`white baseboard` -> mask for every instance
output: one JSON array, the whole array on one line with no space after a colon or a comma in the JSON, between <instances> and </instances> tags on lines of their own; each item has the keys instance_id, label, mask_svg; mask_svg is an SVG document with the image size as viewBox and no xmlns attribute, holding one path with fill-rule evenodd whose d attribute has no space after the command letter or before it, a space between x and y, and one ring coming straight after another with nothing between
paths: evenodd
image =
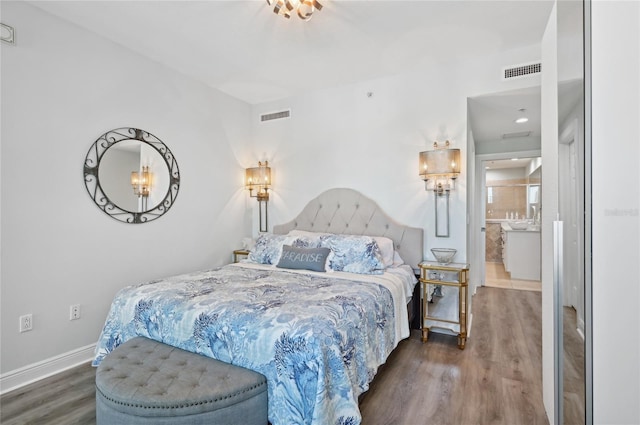
<instances>
[{"instance_id":1,"label":"white baseboard","mask_svg":"<svg viewBox=\"0 0 640 425\"><path fill-rule=\"evenodd\" d=\"M96 344L92 344L45 360L8 372L0 376L0 395L29 384L90 361L94 358L94 353Z\"/></svg>"}]
</instances>

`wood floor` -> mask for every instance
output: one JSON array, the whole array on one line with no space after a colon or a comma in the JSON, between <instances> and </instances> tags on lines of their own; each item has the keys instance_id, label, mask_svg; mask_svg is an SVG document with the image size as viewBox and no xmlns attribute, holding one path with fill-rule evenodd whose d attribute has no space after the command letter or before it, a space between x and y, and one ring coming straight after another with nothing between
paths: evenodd
<instances>
[{"instance_id":1,"label":"wood floor","mask_svg":"<svg viewBox=\"0 0 640 425\"><path fill-rule=\"evenodd\" d=\"M537 292L480 287L474 299L473 329L465 350L458 350L456 337L431 333L428 342L424 344L420 341L419 331L413 331L411 338L403 341L380 370L369 390L359 399L363 425L476 424L548 424L542 402L541 377L541 294ZM21 424L95 424L95 370L88 365L84 365L2 396L0 400L0 422L4 425Z\"/></svg>"},{"instance_id":2,"label":"wood floor","mask_svg":"<svg viewBox=\"0 0 640 425\"><path fill-rule=\"evenodd\" d=\"M502 262L491 262L487 261L485 264L485 286L492 287L510 289L514 289L534 291L542 291L542 285L541 281L535 281L516 279L512 279L510 273L506 271Z\"/></svg>"},{"instance_id":3,"label":"wood floor","mask_svg":"<svg viewBox=\"0 0 640 425\"><path fill-rule=\"evenodd\" d=\"M360 404L364 424L436 424L440 425L453 424L548 424L542 401L541 350L541 296L540 292L511 290L480 287L474 299L473 328L465 350L458 350L455 337L430 333L428 343L422 344L416 333L396 350L362 398Z\"/></svg>"}]
</instances>

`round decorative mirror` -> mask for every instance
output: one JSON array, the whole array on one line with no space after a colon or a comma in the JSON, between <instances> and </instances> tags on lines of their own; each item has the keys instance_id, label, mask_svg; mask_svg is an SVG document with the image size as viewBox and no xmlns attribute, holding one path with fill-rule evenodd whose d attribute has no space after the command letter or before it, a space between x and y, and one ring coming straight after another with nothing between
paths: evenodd
<instances>
[{"instance_id":1,"label":"round decorative mirror","mask_svg":"<svg viewBox=\"0 0 640 425\"><path fill-rule=\"evenodd\" d=\"M105 133L96 140L88 151L84 165L84 180L89 195L100 209L114 219L128 223L143 223L154 220L167 212L173 204L177 196L180 183L180 177L178 165L171 151L162 141L150 133L136 128L119 128Z\"/></svg>"}]
</instances>

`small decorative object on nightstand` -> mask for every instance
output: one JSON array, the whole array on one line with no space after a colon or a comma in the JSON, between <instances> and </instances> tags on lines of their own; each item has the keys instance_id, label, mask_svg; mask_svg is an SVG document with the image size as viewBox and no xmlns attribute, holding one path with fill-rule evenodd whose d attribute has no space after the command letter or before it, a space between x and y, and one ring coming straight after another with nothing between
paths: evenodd
<instances>
[{"instance_id":1,"label":"small decorative object on nightstand","mask_svg":"<svg viewBox=\"0 0 640 425\"><path fill-rule=\"evenodd\" d=\"M464 350L467 336L468 302L467 298L468 276L468 264L455 263L443 264L436 262L426 261L419 264L421 273L419 279L422 289L421 319L422 341L426 343L430 329L437 329L458 337L458 347Z\"/></svg>"},{"instance_id":2,"label":"small decorative object on nightstand","mask_svg":"<svg viewBox=\"0 0 640 425\"><path fill-rule=\"evenodd\" d=\"M242 258L246 258L249 255L250 251L246 249L236 249L238 250L234 250L233 253L234 263L235 263L239 262Z\"/></svg>"}]
</instances>

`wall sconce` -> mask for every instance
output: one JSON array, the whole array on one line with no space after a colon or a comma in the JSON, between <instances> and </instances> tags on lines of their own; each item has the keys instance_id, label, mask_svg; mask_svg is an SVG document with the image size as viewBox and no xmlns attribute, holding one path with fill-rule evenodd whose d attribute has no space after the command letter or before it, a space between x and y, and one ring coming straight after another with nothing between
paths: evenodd
<instances>
[{"instance_id":1,"label":"wall sconce","mask_svg":"<svg viewBox=\"0 0 640 425\"><path fill-rule=\"evenodd\" d=\"M142 166L142 170L140 172L136 171L131 172L131 184L133 188L134 195L141 199L142 203L141 207L142 211L146 211L146 204L150 193L153 175L149 170L149 166Z\"/></svg>"},{"instance_id":2,"label":"wall sconce","mask_svg":"<svg viewBox=\"0 0 640 425\"><path fill-rule=\"evenodd\" d=\"M143 166L141 172L133 171L131 174L131 184L133 188L135 195L139 197L148 197L151 189L151 185L152 173L149 172L149 166Z\"/></svg>"},{"instance_id":3,"label":"wall sconce","mask_svg":"<svg viewBox=\"0 0 640 425\"><path fill-rule=\"evenodd\" d=\"M313 16L314 11L323 9L318 0L266 0L269 6L274 6L273 12L278 15L282 16L288 19L295 12L301 20L308 21Z\"/></svg>"},{"instance_id":4,"label":"wall sconce","mask_svg":"<svg viewBox=\"0 0 640 425\"><path fill-rule=\"evenodd\" d=\"M449 194L451 190L455 190L455 182L460 173L460 149L449 149L450 142L447 140L444 147L439 147L438 142L434 142L434 150L420 152L419 157L419 175L425 182L425 190L433 191L435 195L436 229L436 237L449 237Z\"/></svg>"},{"instance_id":5,"label":"wall sconce","mask_svg":"<svg viewBox=\"0 0 640 425\"><path fill-rule=\"evenodd\" d=\"M249 192L251 197L255 197L259 204L259 232L268 232L268 218L267 203L269 199L269 190L271 186L271 170L268 165L268 161L263 162L265 163L259 162L257 167L247 168L245 174L245 185ZM255 196L253 193L254 189L256 191Z\"/></svg>"}]
</instances>

